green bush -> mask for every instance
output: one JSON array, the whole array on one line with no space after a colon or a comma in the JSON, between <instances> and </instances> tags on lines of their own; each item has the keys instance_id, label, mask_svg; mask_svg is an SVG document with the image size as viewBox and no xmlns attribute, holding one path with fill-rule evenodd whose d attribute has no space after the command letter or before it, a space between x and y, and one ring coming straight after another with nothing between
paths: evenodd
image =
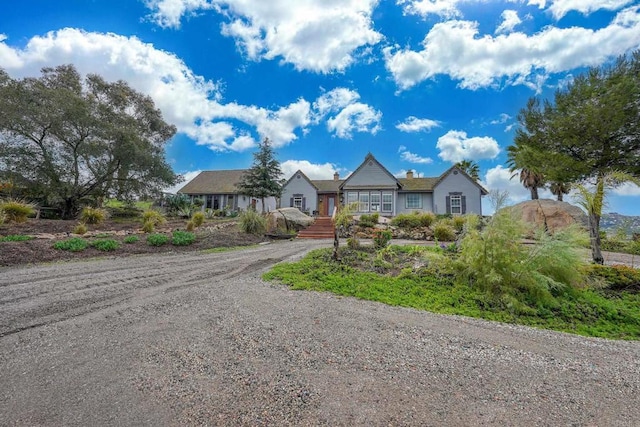
<instances>
[{"instance_id":1,"label":"green bush","mask_svg":"<svg viewBox=\"0 0 640 427\"><path fill-rule=\"evenodd\" d=\"M195 233L182 231L177 230L172 233L172 239L171 243L176 246L185 246L190 245L195 242L196 238Z\"/></svg>"},{"instance_id":2,"label":"green bush","mask_svg":"<svg viewBox=\"0 0 640 427\"><path fill-rule=\"evenodd\" d=\"M54 243L53 248L60 250L64 250L74 252L79 252L84 250L88 247L88 243L85 239L77 237L59 241Z\"/></svg>"},{"instance_id":3,"label":"green bush","mask_svg":"<svg viewBox=\"0 0 640 427\"><path fill-rule=\"evenodd\" d=\"M81 235L86 234L88 230L87 227L84 223L79 223L74 227L73 232L75 234Z\"/></svg>"},{"instance_id":4,"label":"green bush","mask_svg":"<svg viewBox=\"0 0 640 427\"><path fill-rule=\"evenodd\" d=\"M371 228L375 227L378 223L379 218L379 214L378 213L375 213L371 214L364 214L360 216L359 223L360 226L366 228Z\"/></svg>"},{"instance_id":5,"label":"green bush","mask_svg":"<svg viewBox=\"0 0 640 427\"><path fill-rule=\"evenodd\" d=\"M591 265L588 272L589 276L603 279L606 283L607 289L617 291L625 291L640 292L640 270L628 266L622 265L605 266L603 265Z\"/></svg>"},{"instance_id":6,"label":"green bush","mask_svg":"<svg viewBox=\"0 0 640 427\"><path fill-rule=\"evenodd\" d=\"M242 231L249 234L264 234L266 230L267 223L265 218L261 215L252 209L249 209L241 214L239 224Z\"/></svg>"},{"instance_id":7,"label":"green bush","mask_svg":"<svg viewBox=\"0 0 640 427\"><path fill-rule=\"evenodd\" d=\"M106 210L110 218L139 218L143 213L143 209L132 205L123 205L121 206L108 206Z\"/></svg>"},{"instance_id":8,"label":"green bush","mask_svg":"<svg viewBox=\"0 0 640 427\"><path fill-rule=\"evenodd\" d=\"M142 212L142 219L143 223L151 223L155 227L166 223L166 219L164 215L160 212L156 210L150 209Z\"/></svg>"},{"instance_id":9,"label":"green bush","mask_svg":"<svg viewBox=\"0 0 640 427\"><path fill-rule=\"evenodd\" d=\"M28 216L33 215L35 211L34 205L23 200L13 199L9 199L4 201L0 202L0 210L4 213L5 221L8 222L14 222L19 223L26 222Z\"/></svg>"},{"instance_id":10,"label":"green bush","mask_svg":"<svg viewBox=\"0 0 640 427\"><path fill-rule=\"evenodd\" d=\"M17 242L26 241L34 239L34 237L33 236L23 235L8 235L6 236L0 237L0 242Z\"/></svg>"},{"instance_id":11,"label":"green bush","mask_svg":"<svg viewBox=\"0 0 640 427\"><path fill-rule=\"evenodd\" d=\"M430 227L434 221L436 217L434 213L430 212L426 212L422 213L418 211L415 211L411 213L403 213L398 215L392 219L391 224L398 227L407 229L411 229L423 227Z\"/></svg>"},{"instance_id":12,"label":"green bush","mask_svg":"<svg viewBox=\"0 0 640 427\"><path fill-rule=\"evenodd\" d=\"M191 220L196 228L201 226L204 222L205 218L205 214L204 213L199 211L199 212L194 213L191 219Z\"/></svg>"},{"instance_id":13,"label":"green bush","mask_svg":"<svg viewBox=\"0 0 640 427\"><path fill-rule=\"evenodd\" d=\"M464 216L454 216L452 219L452 225L456 232L462 232L465 224L466 222L466 217Z\"/></svg>"},{"instance_id":14,"label":"green bush","mask_svg":"<svg viewBox=\"0 0 640 427\"><path fill-rule=\"evenodd\" d=\"M113 251L119 248L121 244L117 241L113 239L105 239L103 240L98 240L92 243L92 246L99 250L104 251Z\"/></svg>"},{"instance_id":15,"label":"green bush","mask_svg":"<svg viewBox=\"0 0 640 427\"><path fill-rule=\"evenodd\" d=\"M104 209L88 207L84 207L81 212L79 217L80 221L86 224L96 225L101 223L107 218L107 213Z\"/></svg>"},{"instance_id":16,"label":"green bush","mask_svg":"<svg viewBox=\"0 0 640 427\"><path fill-rule=\"evenodd\" d=\"M375 249L381 249L386 247L389 243L392 237L391 231L387 230L374 230L373 241Z\"/></svg>"},{"instance_id":17,"label":"green bush","mask_svg":"<svg viewBox=\"0 0 640 427\"><path fill-rule=\"evenodd\" d=\"M447 220L438 220L433 227L434 238L439 241L443 241L450 242L455 240L456 236L454 228L449 224Z\"/></svg>"},{"instance_id":18,"label":"green bush","mask_svg":"<svg viewBox=\"0 0 640 427\"><path fill-rule=\"evenodd\" d=\"M143 222L142 231L145 233L151 233L155 230L155 226L153 221L145 221L147 222Z\"/></svg>"},{"instance_id":19,"label":"green bush","mask_svg":"<svg viewBox=\"0 0 640 427\"><path fill-rule=\"evenodd\" d=\"M194 222L193 220L189 220L186 224L186 230L190 232L194 231L196 227Z\"/></svg>"},{"instance_id":20,"label":"green bush","mask_svg":"<svg viewBox=\"0 0 640 427\"><path fill-rule=\"evenodd\" d=\"M123 240L123 242L127 244L131 244L135 243L139 241L139 237L134 235L129 235L131 236L126 236Z\"/></svg>"},{"instance_id":21,"label":"green bush","mask_svg":"<svg viewBox=\"0 0 640 427\"><path fill-rule=\"evenodd\" d=\"M156 233L157 234L152 234L148 235L146 240L148 245L153 246L161 246L169 242L169 238L168 236L164 234Z\"/></svg>"}]
</instances>

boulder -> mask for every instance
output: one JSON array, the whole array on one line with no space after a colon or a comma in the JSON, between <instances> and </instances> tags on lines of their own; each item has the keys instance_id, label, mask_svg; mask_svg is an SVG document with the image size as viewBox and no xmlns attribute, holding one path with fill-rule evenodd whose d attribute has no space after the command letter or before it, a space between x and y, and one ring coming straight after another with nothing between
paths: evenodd
<instances>
[{"instance_id":1,"label":"boulder","mask_svg":"<svg viewBox=\"0 0 640 427\"><path fill-rule=\"evenodd\" d=\"M297 208L289 207L275 210L270 212L267 217L267 229L270 233L279 230L292 231L290 230L299 231L307 227L314 222L315 219L301 212Z\"/></svg>"},{"instance_id":2,"label":"boulder","mask_svg":"<svg viewBox=\"0 0 640 427\"><path fill-rule=\"evenodd\" d=\"M537 227L544 228L546 223L547 230L552 233L567 227L573 224L577 224L584 227L588 227L588 216L578 207L568 203L549 199L541 199L539 200L529 200L515 205L509 208L517 212L521 215L522 220Z\"/></svg>"}]
</instances>

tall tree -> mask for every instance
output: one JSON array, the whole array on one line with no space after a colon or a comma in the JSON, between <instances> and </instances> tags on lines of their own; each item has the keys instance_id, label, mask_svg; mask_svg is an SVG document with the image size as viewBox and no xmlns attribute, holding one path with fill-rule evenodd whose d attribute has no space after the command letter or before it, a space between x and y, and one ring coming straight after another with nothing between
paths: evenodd
<instances>
[{"instance_id":1,"label":"tall tree","mask_svg":"<svg viewBox=\"0 0 640 427\"><path fill-rule=\"evenodd\" d=\"M607 181L612 174L637 178L640 174L640 50L629 55L621 57L612 65L589 69L585 74L579 76L566 88L555 93L554 102L546 102L541 106L539 100L531 99L519 115L521 128L516 132L515 144L528 147L525 151L529 161L537 166L551 182L593 182L591 204L597 207L604 205L605 187L620 185L622 180ZM600 214L597 208L589 211L590 232L593 262L603 264L603 259L600 250Z\"/></svg>"},{"instance_id":2,"label":"tall tree","mask_svg":"<svg viewBox=\"0 0 640 427\"><path fill-rule=\"evenodd\" d=\"M108 196L127 198L152 194L167 186L177 183L179 179L164 159L164 145L176 132L175 127L166 123L150 98L137 92L122 81L111 83L96 75L88 75L83 80L72 64L52 68L43 68L41 77L16 80L0 69L0 179L7 179L26 189L29 194L61 209L64 218L74 217L83 202L89 199L95 200Z\"/></svg>"},{"instance_id":3,"label":"tall tree","mask_svg":"<svg viewBox=\"0 0 640 427\"><path fill-rule=\"evenodd\" d=\"M479 165L475 161L469 160L465 160L458 162L454 165L461 169L474 179L474 180L479 181L480 179L480 172Z\"/></svg>"},{"instance_id":4,"label":"tall tree","mask_svg":"<svg viewBox=\"0 0 640 427\"><path fill-rule=\"evenodd\" d=\"M265 138L259 145L258 151L254 153L254 161L252 167L246 171L238 185L240 192L249 196L261 199L262 205L262 213L265 213L265 199L270 196L277 197L281 197L283 181L281 178L282 174L280 164L276 158L275 154L269 139Z\"/></svg>"},{"instance_id":5,"label":"tall tree","mask_svg":"<svg viewBox=\"0 0 640 427\"><path fill-rule=\"evenodd\" d=\"M549 188L552 194L556 196L558 201L563 201L563 195L569 193L571 189L571 185L567 183L559 181L555 181L550 184Z\"/></svg>"},{"instance_id":6,"label":"tall tree","mask_svg":"<svg viewBox=\"0 0 640 427\"><path fill-rule=\"evenodd\" d=\"M527 151L527 147L517 143L507 148L508 154L508 165L510 170L513 174L511 178L518 176L521 184L530 191L532 201L539 199L538 188L544 187L544 175L537 168L529 157Z\"/></svg>"}]
</instances>

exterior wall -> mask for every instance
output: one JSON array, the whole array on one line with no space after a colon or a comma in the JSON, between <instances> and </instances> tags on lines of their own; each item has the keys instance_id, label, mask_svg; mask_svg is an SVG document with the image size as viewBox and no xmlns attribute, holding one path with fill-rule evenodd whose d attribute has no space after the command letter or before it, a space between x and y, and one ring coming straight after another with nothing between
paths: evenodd
<instances>
[{"instance_id":1,"label":"exterior wall","mask_svg":"<svg viewBox=\"0 0 640 427\"><path fill-rule=\"evenodd\" d=\"M397 203L397 191L394 189L385 188L387 189L352 189L344 190L342 194L343 201L342 205L348 205L354 202L358 202L358 206L354 213L361 214L377 213L382 216L392 217L396 215ZM391 209L385 209L384 194L390 194L391 198ZM374 203L373 194L379 195L379 203L377 207ZM362 203L361 195L366 195L367 203ZM355 199L351 200L349 195L355 195Z\"/></svg>"},{"instance_id":2,"label":"exterior wall","mask_svg":"<svg viewBox=\"0 0 640 427\"><path fill-rule=\"evenodd\" d=\"M432 193L410 193L413 194L419 194L421 199L422 205L422 209L408 208L406 207L407 197L407 193L398 193L397 202L396 214L406 213L410 213L415 211L426 212L434 212L433 195Z\"/></svg>"},{"instance_id":3,"label":"exterior wall","mask_svg":"<svg viewBox=\"0 0 640 427\"><path fill-rule=\"evenodd\" d=\"M283 194L282 192L280 207L291 207L291 200L295 194L302 194L305 200L305 209L311 213L317 210L317 205L318 199L316 190L301 174L296 173L283 189Z\"/></svg>"},{"instance_id":4,"label":"exterior wall","mask_svg":"<svg viewBox=\"0 0 640 427\"><path fill-rule=\"evenodd\" d=\"M237 208L243 210L247 210L252 204L252 198L248 196L241 195L237 195ZM272 211L276 209L276 197L266 197L265 200L265 211L268 212ZM256 200L256 212L262 212L262 204L261 199L257 198L253 198Z\"/></svg>"},{"instance_id":5,"label":"exterior wall","mask_svg":"<svg viewBox=\"0 0 640 427\"><path fill-rule=\"evenodd\" d=\"M370 188L374 187L385 188L395 188L397 184L396 180L392 177L376 162L368 159L365 165L353 175L348 178L343 187L344 191L351 188L362 187L366 187Z\"/></svg>"},{"instance_id":6,"label":"exterior wall","mask_svg":"<svg viewBox=\"0 0 640 427\"><path fill-rule=\"evenodd\" d=\"M439 183L434 190L433 200L434 206L434 212L437 214L447 214L446 199L450 192L457 192L466 198L466 213L474 213L480 215L482 214L481 199L481 190L477 185L464 175L454 170Z\"/></svg>"}]
</instances>

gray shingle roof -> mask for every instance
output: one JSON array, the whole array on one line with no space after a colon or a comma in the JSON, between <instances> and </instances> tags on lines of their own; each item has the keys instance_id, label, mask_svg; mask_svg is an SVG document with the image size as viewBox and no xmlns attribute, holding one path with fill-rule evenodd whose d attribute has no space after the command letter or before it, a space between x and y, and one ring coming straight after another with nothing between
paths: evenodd
<instances>
[{"instance_id":1,"label":"gray shingle roof","mask_svg":"<svg viewBox=\"0 0 640 427\"><path fill-rule=\"evenodd\" d=\"M178 193L191 194L236 194L238 190L236 185L241 179L246 170L241 169L239 170L225 170L203 171L178 191Z\"/></svg>"}]
</instances>

